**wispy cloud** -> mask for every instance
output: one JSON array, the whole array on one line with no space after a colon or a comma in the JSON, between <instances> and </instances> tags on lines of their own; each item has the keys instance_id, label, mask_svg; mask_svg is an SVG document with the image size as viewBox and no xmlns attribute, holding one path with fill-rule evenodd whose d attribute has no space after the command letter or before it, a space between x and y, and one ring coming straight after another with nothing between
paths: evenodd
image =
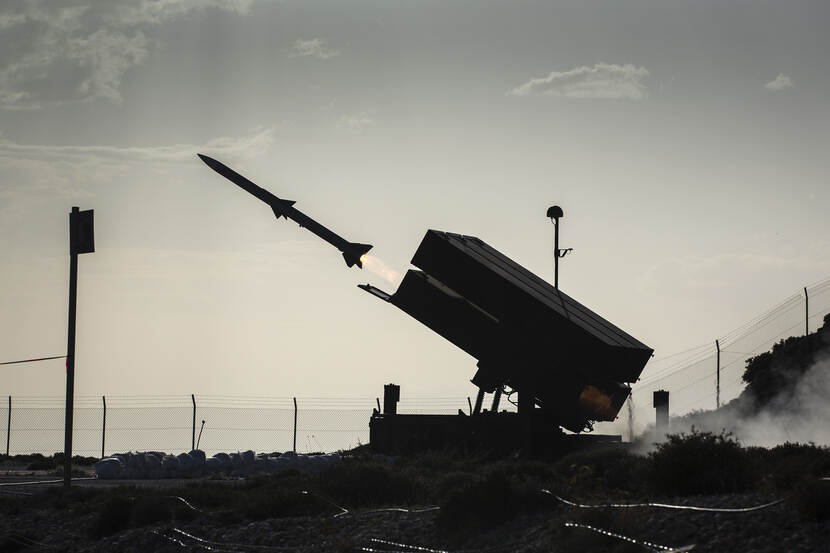
<instances>
[{"instance_id":1,"label":"wispy cloud","mask_svg":"<svg viewBox=\"0 0 830 553\"><path fill-rule=\"evenodd\" d=\"M321 59L328 59L340 55L340 51L328 47L325 40L320 38L314 38L309 40L298 39L294 44L291 55L293 57L315 57Z\"/></svg>"},{"instance_id":2,"label":"wispy cloud","mask_svg":"<svg viewBox=\"0 0 830 553\"><path fill-rule=\"evenodd\" d=\"M173 164L200 164L195 154L206 153L233 164L263 155L270 150L274 141L274 129L269 128L257 130L248 135L236 137L225 136L213 138L202 143L127 147L103 146L55 146L19 144L0 138L0 182L5 183L0 189L0 210L13 207L14 203L22 198L56 195L74 197L84 197L89 195L90 186L117 182L121 175L137 168L144 172L167 173L165 168Z\"/></svg>"},{"instance_id":3,"label":"wispy cloud","mask_svg":"<svg viewBox=\"0 0 830 553\"><path fill-rule=\"evenodd\" d=\"M369 112L365 111L345 116L338 120L337 125L338 128L345 129L352 132L361 132L366 129L375 125L375 120Z\"/></svg>"},{"instance_id":4,"label":"wispy cloud","mask_svg":"<svg viewBox=\"0 0 830 553\"><path fill-rule=\"evenodd\" d=\"M774 80L769 82L764 85L767 89L774 91L780 91L794 86L789 76L782 73L781 72Z\"/></svg>"},{"instance_id":5,"label":"wispy cloud","mask_svg":"<svg viewBox=\"0 0 830 553\"><path fill-rule=\"evenodd\" d=\"M32 160L77 163L88 163L96 161L123 162L146 162L173 163L194 160L196 153L205 153L213 155L220 155L225 159L238 161L260 156L267 152L273 144L274 128L265 128L243 137L217 137L200 144L182 144L155 146L120 147L110 146L60 146L24 145L0 139L0 159L9 160Z\"/></svg>"},{"instance_id":6,"label":"wispy cloud","mask_svg":"<svg viewBox=\"0 0 830 553\"><path fill-rule=\"evenodd\" d=\"M154 37L159 25L191 12L212 8L239 14L247 13L252 0L95 0L83 3L61 0L47 0L42 2L9 2L0 7L0 88L0 106L9 109L38 109L47 106L76 101L90 101L97 98L120 102L120 88L123 77L129 69L144 62L159 45Z\"/></svg>"},{"instance_id":7,"label":"wispy cloud","mask_svg":"<svg viewBox=\"0 0 830 553\"><path fill-rule=\"evenodd\" d=\"M623 99L640 100L647 96L647 88L643 81L650 74L644 67L631 64L618 65L614 64L599 63L591 67L583 66L562 72L553 71L546 77L533 78L527 82L509 91L509 95L522 96L540 95L582 99Z\"/></svg>"}]
</instances>

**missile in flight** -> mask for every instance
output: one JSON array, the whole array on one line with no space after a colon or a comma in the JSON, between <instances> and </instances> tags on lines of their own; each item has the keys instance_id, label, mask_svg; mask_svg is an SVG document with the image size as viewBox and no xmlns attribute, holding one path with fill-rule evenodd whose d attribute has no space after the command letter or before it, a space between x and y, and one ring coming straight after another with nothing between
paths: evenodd
<instances>
[{"instance_id":1,"label":"missile in flight","mask_svg":"<svg viewBox=\"0 0 830 553\"><path fill-rule=\"evenodd\" d=\"M341 252L348 267L355 265L362 268L366 253L371 249L372 245L350 242L340 236L293 207L295 201L282 199L262 188L220 162L206 155L198 154L198 157L212 169L238 186L269 205L278 219L282 217L293 220L316 235L337 248Z\"/></svg>"}]
</instances>

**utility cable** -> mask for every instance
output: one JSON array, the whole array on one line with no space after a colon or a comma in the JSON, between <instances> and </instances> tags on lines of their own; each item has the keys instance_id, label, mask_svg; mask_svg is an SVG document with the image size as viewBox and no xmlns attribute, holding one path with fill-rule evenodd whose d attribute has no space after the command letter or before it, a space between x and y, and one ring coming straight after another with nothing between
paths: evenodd
<instances>
[{"instance_id":1,"label":"utility cable","mask_svg":"<svg viewBox=\"0 0 830 553\"><path fill-rule=\"evenodd\" d=\"M66 358L66 355L62 355L58 356L54 356L39 358L21 360L4 362L0 363L0 365L7 365L23 363L37 362L42 361L55 359Z\"/></svg>"}]
</instances>

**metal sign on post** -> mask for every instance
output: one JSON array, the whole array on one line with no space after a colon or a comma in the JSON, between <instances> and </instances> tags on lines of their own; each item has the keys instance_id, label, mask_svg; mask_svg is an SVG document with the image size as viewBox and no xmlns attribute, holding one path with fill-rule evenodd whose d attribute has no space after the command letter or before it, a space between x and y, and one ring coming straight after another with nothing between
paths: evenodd
<instances>
[{"instance_id":1,"label":"metal sign on post","mask_svg":"<svg viewBox=\"0 0 830 553\"><path fill-rule=\"evenodd\" d=\"M80 211L78 207L73 206L70 216L70 264L69 287L68 332L66 364L67 373L66 390L64 467L64 486L69 487L71 483L74 389L75 324L76 318L77 272L77 256L82 253L94 253L94 222L93 210Z\"/></svg>"}]
</instances>

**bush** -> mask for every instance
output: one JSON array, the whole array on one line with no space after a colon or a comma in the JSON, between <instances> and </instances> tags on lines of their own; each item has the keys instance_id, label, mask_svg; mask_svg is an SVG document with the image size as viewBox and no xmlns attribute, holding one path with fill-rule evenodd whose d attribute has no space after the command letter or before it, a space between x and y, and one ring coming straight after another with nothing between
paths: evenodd
<instances>
[{"instance_id":1,"label":"bush","mask_svg":"<svg viewBox=\"0 0 830 553\"><path fill-rule=\"evenodd\" d=\"M134 498L132 504L132 516L130 520L131 524L138 527L152 524L157 522L168 521L172 519L172 506L170 498L154 496L140 496Z\"/></svg>"},{"instance_id":2,"label":"bush","mask_svg":"<svg viewBox=\"0 0 830 553\"><path fill-rule=\"evenodd\" d=\"M410 504L422 495L420 488L409 475L408 471L394 471L387 466L363 462L342 462L321 473L316 480L316 489L331 497L334 501L345 506L354 507L387 504Z\"/></svg>"},{"instance_id":3,"label":"bush","mask_svg":"<svg viewBox=\"0 0 830 553\"><path fill-rule=\"evenodd\" d=\"M598 488L603 491L616 490L627 492L642 492L644 473L646 461L643 457L631 454L623 450L616 449L608 451L574 453L565 457L557 464L557 472L565 478L571 493L583 495Z\"/></svg>"},{"instance_id":4,"label":"bush","mask_svg":"<svg viewBox=\"0 0 830 553\"><path fill-rule=\"evenodd\" d=\"M667 442L657 445L657 450L648 455L649 466L647 473L648 482L652 489L659 493L682 496L700 494L744 491L758 479L750 468L749 457L744 449L726 432L716 435L710 432L698 432L693 428L690 434L682 434L669 435Z\"/></svg>"},{"instance_id":5,"label":"bush","mask_svg":"<svg viewBox=\"0 0 830 553\"><path fill-rule=\"evenodd\" d=\"M72 464L82 466L91 466L95 464L100 458L75 455L72 455ZM63 452L57 452L53 454L52 459L56 466L63 466L64 462L65 456Z\"/></svg>"},{"instance_id":6,"label":"bush","mask_svg":"<svg viewBox=\"0 0 830 553\"><path fill-rule=\"evenodd\" d=\"M458 488L446 492L446 496L441 502L441 508L437 523L446 528L463 529L476 529L484 526L503 523L524 512L531 512L542 507L546 499L539 491L538 486L527 482L520 482L509 476L503 471L494 471L484 478L465 483Z\"/></svg>"},{"instance_id":7,"label":"bush","mask_svg":"<svg viewBox=\"0 0 830 553\"><path fill-rule=\"evenodd\" d=\"M762 459L765 478L776 490L788 492L798 487L802 482L811 481L823 476L830 474L830 448L822 447L811 444L784 443L769 450L760 450L757 455Z\"/></svg>"},{"instance_id":8,"label":"bush","mask_svg":"<svg viewBox=\"0 0 830 553\"><path fill-rule=\"evenodd\" d=\"M52 458L46 458L42 456L38 456L41 458L36 458L31 462L27 465L26 470L52 470L56 468L56 466Z\"/></svg>"},{"instance_id":9,"label":"bush","mask_svg":"<svg viewBox=\"0 0 830 553\"><path fill-rule=\"evenodd\" d=\"M796 489L794 496L795 503L799 513L804 519L819 522L830 520L830 480L816 480L818 481L803 482Z\"/></svg>"},{"instance_id":10,"label":"bush","mask_svg":"<svg viewBox=\"0 0 830 553\"><path fill-rule=\"evenodd\" d=\"M92 535L97 538L108 536L112 535L127 528L129 524L132 513L132 502L129 498L118 495L109 498L100 505L92 527Z\"/></svg>"}]
</instances>

